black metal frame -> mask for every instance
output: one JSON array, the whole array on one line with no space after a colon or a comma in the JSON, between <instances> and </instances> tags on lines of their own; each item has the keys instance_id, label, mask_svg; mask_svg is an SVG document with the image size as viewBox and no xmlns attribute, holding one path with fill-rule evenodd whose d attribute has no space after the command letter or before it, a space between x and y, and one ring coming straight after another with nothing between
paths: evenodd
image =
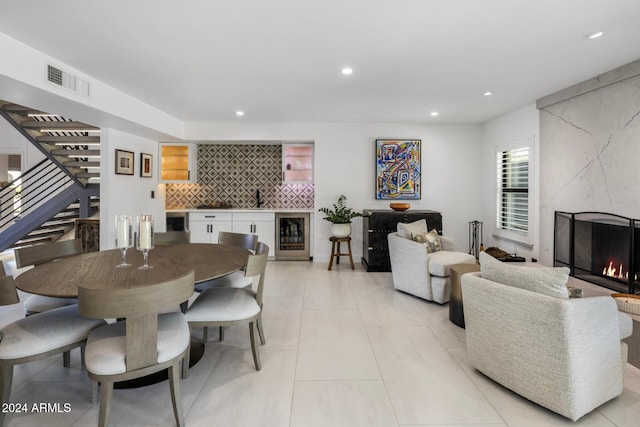
<instances>
[{"instance_id":1,"label":"black metal frame","mask_svg":"<svg viewBox=\"0 0 640 427\"><path fill-rule=\"evenodd\" d=\"M578 212L574 213L562 211L554 211L554 235L553 258L554 266L558 266L560 262L564 266L563 262L558 260L556 249L556 244L558 236L556 235L558 216L565 215L570 217L569 240L569 261L570 275L575 277L575 224L577 215L605 215L628 223L627 227L629 235L628 268L627 292L634 295L636 291L634 276L636 272L635 253L635 231L640 220L630 218L615 214L604 212L592 211ZM621 290L613 286L607 286L600 283L595 283L598 285L608 287L615 290Z\"/></svg>"}]
</instances>

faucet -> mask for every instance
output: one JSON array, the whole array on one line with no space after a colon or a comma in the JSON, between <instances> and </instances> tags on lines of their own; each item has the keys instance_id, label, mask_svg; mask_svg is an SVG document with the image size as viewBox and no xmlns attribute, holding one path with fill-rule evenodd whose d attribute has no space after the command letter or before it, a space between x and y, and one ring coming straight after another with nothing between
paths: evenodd
<instances>
[{"instance_id":1,"label":"faucet","mask_svg":"<svg viewBox=\"0 0 640 427\"><path fill-rule=\"evenodd\" d=\"M261 200L261 197L259 189L256 190L257 208L261 208L261 205L265 204L263 203L265 202Z\"/></svg>"}]
</instances>

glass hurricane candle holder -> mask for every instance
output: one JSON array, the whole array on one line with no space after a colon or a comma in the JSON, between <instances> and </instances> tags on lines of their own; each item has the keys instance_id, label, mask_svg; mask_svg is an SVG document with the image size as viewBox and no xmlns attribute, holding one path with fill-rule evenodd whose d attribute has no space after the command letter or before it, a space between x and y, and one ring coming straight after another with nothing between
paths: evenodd
<instances>
[{"instance_id":1,"label":"glass hurricane candle holder","mask_svg":"<svg viewBox=\"0 0 640 427\"><path fill-rule=\"evenodd\" d=\"M144 263L139 269L144 270L154 268L148 264L148 254L150 250L154 248L154 233L153 216L146 214L137 216L137 224L136 247L139 250L143 253Z\"/></svg>"},{"instance_id":2,"label":"glass hurricane candle holder","mask_svg":"<svg viewBox=\"0 0 640 427\"><path fill-rule=\"evenodd\" d=\"M132 265L126 262L126 255L127 249L133 246L132 217L128 214L117 214L115 217L115 226L116 232L115 247L121 250L121 263L116 266L118 268L125 268Z\"/></svg>"}]
</instances>

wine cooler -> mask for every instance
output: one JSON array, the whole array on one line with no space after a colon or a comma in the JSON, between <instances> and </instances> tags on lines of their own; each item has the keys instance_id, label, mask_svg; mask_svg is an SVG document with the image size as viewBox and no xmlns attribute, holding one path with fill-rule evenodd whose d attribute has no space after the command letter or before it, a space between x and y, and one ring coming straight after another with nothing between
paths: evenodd
<instances>
[{"instance_id":1,"label":"wine cooler","mask_svg":"<svg viewBox=\"0 0 640 427\"><path fill-rule=\"evenodd\" d=\"M310 260L310 217L309 213L276 213L276 237L275 260Z\"/></svg>"}]
</instances>

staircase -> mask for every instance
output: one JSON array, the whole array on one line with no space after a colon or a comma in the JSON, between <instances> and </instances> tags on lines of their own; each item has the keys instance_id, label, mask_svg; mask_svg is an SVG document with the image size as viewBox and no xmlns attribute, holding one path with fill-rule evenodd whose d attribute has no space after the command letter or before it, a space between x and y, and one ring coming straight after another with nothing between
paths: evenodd
<instances>
[{"instance_id":1,"label":"staircase","mask_svg":"<svg viewBox=\"0 0 640 427\"><path fill-rule=\"evenodd\" d=\"M99 128L52 114L9 103L0 100L0 114L19 132L46 156L46 159L22 174L20 178L0 189L0 251L9 247L32 244L56 240L73 228L75 218L92 216L99 208L100 150Z\"/></svg>"},{"instance_id":2,"label":"staircase","mask_svg":"<svg viewBox=\"0 0 640 427\"><path fill-rule=\"evenodd\" d=\"M43 112L18 105L0 101L0 115L4 116L18 131L30 141L42 152L61 168L67 171L82 186L92 183L99 183L100 155L100 129L94 126L70 120L58 115Z\"/></svg>"}]
</instances>

